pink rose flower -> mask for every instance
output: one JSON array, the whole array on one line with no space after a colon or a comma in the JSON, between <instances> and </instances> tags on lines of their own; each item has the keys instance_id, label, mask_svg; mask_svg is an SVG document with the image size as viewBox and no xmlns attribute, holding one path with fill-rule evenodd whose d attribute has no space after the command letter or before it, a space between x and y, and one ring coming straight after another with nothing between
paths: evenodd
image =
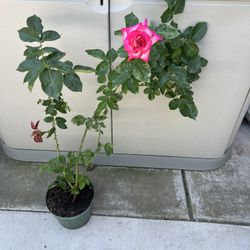
<instances>
[{"instance_id":1,"label":"pink rose flower","mask_svg":"<svg viewBox=\"0 0 250 250\"><path fill-rule=\"evenodd\" d=\"M35 138L33 138L35 142L43 142L42 133L38 128L39 122L41 121L38 121L34 124L35 123L31 122L31 128L35 131L33 131L31 136L33 137Z\"/></svg>"},{"instance_id":2,"label":"pink rose flower","mask_svg":"<svg viewBox=\"0 0 250 250\"><path fill-rule=\"evenodd\" d=\"M151 48L153 44L154 44L160 40L164 39L163 38L148 28L147 18L144 21L136 25L127 28L123 28L121 29L123 37L124 44L124 48L127 52L129 56L128 61L129 61L135 58L138 58L146 62L148 62Z\"/></svg>"}]
</instances>

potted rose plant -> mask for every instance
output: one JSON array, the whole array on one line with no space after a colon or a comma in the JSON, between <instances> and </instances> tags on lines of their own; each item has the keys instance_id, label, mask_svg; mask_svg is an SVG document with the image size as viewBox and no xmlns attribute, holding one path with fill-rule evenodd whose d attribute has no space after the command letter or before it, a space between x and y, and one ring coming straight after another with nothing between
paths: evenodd
<instances>
[{"instance_id":1,"label":"potted rose plant","mask_svg":"<svg viewBox=\"0 0 250 250\"><path fill-rule=\"evenodd\" d=\"M92 162L96 154L103 149L109 156L113 150L113 145L109 143L102 144L101 137L107 116L108 108L99 104L91 117L86 117L80 114L72 118L73 124L84 127L79 147L78 152L70 152L66 155L63 155L60 149L59 140L57 132L58 129L67 129L67 120L62 116L70 112L70 108L68 104L65 100L62 91L63 87L66 87L72 91L77 92L82 91L82 82L77 72L94 72L94 68L78 65L73 65L72 62L63 60L65 53L53 47L48 47L44 46L45 42L57 40L61 37L55 30L44 31L41 19L35 15L28 18L26 22L27 26L19 30L19 36L21 40L25 42L36 43L38 46L28 46L24 52L25 60L19 64L17 71L27 72L24 78L24 82L27 83L31 92L35 82L39 78L43 92L47 95L47 99L39 99L37 103L44 107L45 115L44 121L50 125L48 130L42 132L39 128L39 120L35 123L31 121L32 135L35 142L39 143L43 142L43 137L54 137L57 154L57 157L41 165L41 169L53 173L57 174L55 181L50 185L46 195L46 203L49 209L57 218L62 225L71 229L80 227L87 222L90 217L90 212L94 195L94 189L88 177L81 174L79 169L80 165L88 169L92 167ZM97 142L95 150L89 149L83 149L87 134L89 130L94 130L97 135Z\"/></svg>"},{"instance_id":2,"label":"potted rose plant","mask_svg":"<svg viewBox=\"0 0 250 250\"><path fill-rule=\"evenodd\" d=\"M28 46L24 53L26 59L19 65L18 70L22 72L27 72L24 79L28 84L29 89L32 90L35 80L39 78L42 89L48 97L37 102L44 106L46 115L44 121L52 125L48 131L40 131L38 127L39 123L31 123L35 142L42 142L44 136L54 137L58 156L40 167L44 170L58 174L55 181L49 187L46 198L49 210L58 217L62 224L69 228L76 228L86 223L90 215L90 209L94 193L93 188L88 177L79 173L79 165L91 168L95 155L103 149L107 155L113 154L113 145L110 143L102 144L101 137L107 116L108 109L118 110L118 103L128 91L136 95L141 87L150 101L161 95L170 99L169 109L179 109L182 116L194 119L198 116L198 111L193 99L192 82L198 79L202 69L207 64L207 60L201 56L197 43L204 37L207 31L207 26L206 22L200 22L193 26L189 26L183 32L178 28L178 24L174 22L174 15L182 13L185 5L185 0L167 0L168 7L161 16L161 24L149 24L147 19L141 22L132 12L125 17L125 27L115 32L116 35L123 35L123 45L117 50L112 48L106 53L99 49L86 50L87 54L101 60L95 68L79 65L74 66L72 62L61 60L66 54L55 48L43 46L43 42L57 40L60 36L56 31L43 31L41 19L36 16L28 17L27 26L19 30L19 36L23 42L35 42L39 45L35 47ZM67 129L66 119L60 115L70 112L69 104L64 100L62 90L64 85L72 91L82 91L82 84L77 72L94 72L100 85L97 90L99 104L91 117L86 117L82 115L78 115L72 118L72 122L78 126L83 126L83 133L78 152L69 152L66 156L61 153L58 140L57 129ZM83 150L86 137L89 130L94 130L97 135L97 144L95 150L87 149Z\"/></svg>"}]
</instances>

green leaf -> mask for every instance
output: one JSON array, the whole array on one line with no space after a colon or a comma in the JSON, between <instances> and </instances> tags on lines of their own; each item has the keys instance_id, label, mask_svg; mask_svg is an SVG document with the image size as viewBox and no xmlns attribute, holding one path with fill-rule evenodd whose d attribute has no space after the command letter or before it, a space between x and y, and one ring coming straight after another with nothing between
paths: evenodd
<instances>
[{"instance_id":1,"label":"green leaf","mask_svg":"<svg viewBox=\"0 0 250 250\"><path fill-rule=\"evenodd\" d=\"M48 138L52 136L55 132L56 128L55 130L55 127L52 127L49 131L47 137Z\"/></svg>"},{"instance_id":2,"label":"green leaf","mask_svg":"<svg viewBox=\"0 0 250 250\"><path fill-rule=\"evenodd\" d=\"M24 56L26 56L26 59L30 59L34 58L39 57L42 55L42 50L41 52L40 47L36 47L26 46L27 48L24 52Z\"/></svg>"},{"instance_id":3,"label":"green leaf","mask_svg":"<svg viewBox=\"0 0 250 250\"><path fill-rule=\"evenodd\" d=\"M44 118L44 120L46 123L50 123L53 122L54 118L52 116L48 116Z\"/></svg>"},{"instance_id":4,"label":"green leaf","mask_svg":"<svg viewBox=\"0 0 250 250\"><path fill-rule=\"evenodd\" d=\"M59 50L53 47L44 47L42 50L43 53L51 53L59 51Z\"/></svg>"},{"instance_id":5,"label":"green leaf","mask_svg":"<svg viewBox=\"0 0 250 250\"><path fill-rule=\"evenodd\" d=\"M114 35L119 36L123 35L122 34L121 30L116 30L115 32L114 30Z\"/></svg>"},{"instance_id":6,"label":"green leaf","mask_svg":"<svg viewBox=\"0 0 250 250\"><path fill-rule=\"evenodd\" d=\"M184 38L191 39L193 32L194 27L190 26L186 28L182 33L182 35Z\"/></svg>"},{"instance_id":7,"label":"green leaf","mask_svg":"<svg viewBox=\"0 0 250 250\"><path fill-rule=\"evenodd\" d=\"M102 50L98 49L93 49L89 50L85 50L87 54L96 58L98 58L104 60L106 59L105 54Z\"/></svg>"},{"instance_id":8,"label":"green leaf","mask_svg":"<svg viewBox=\"0 0 250 250\"><path fill-rule=\"evenodd\" d=\"M66 122L61 122L57 121L56 123L59 128L63 129L67 129L67 127L65 123Z\"/></svg>"},{"instance_id":9,"label":"green leaf","mask_svg":"<svg viewBox=\"0 0 250 250\"><path fill-rule=\"evenodd\" d=\"M150 82L151 72L151 68L148 64L143 61L139 59L135 59L134 61L133 59L133 74L134 78L141 82L145 82L148 83Z\"/></svg>"},{"instance_id":10,"label":"green leaf","mask_svg":"<svg viewBox=\"0 0 250 250\"><path fill-rule=\"evenodd\" d=\"M128 55L126 51L124 50L124 46L121 46L117 51L119 57L124 58L126 58Z\"/></svg>"},{"instance_id":11,"label":"green leaf","mask_svg":"<svg viewBox=\"0 0 250 250\"><path fill-rule=\"evenodd\" d=\"M131 93L135 94L139 92L139 82L132 77L130 78L129 78L126 85L128 89Z\"/></svg>"},{"instance_id":12,"label":"green leaf","mask_svg":"<svg viewBox=\"0 0 250 250\"><path fill-rule=\"evenodd\" d=\"M184 51L187 56L192 58L193 57L197 56L199 53L199 48L195 43L190 40L185 43L183 49L184 47Z\"/></svg>"},{"instance_id":13,"label":"green leaf","mask_svg":"<svg viewBox=\"0 0 250 250\"><path fill-rule=\"evenodd\" d=\"M108 79L110 82L114 81L117 76L119 73L115 70L110 70L108 74Z\"/></svg>"},{"instance_id":14,"label":"green leaf","mask_svg":"<svg viewBox=\"0 0 250 250\"><path fill-rule=\"evenodd\" d=\"M59 96L63 87L63 76L61 72L54 70L46 69L40 74L40 78L39 76L41 82L43 91L49 96L54 98L57 99L58 99Z\"/></svg>"},{"instance_id":15,"label":"green leaf","mask_svg":"<svg viewBox=\"0 0 250 250\"><path fill-rule=\"evenodd\" d=\"M92 166L92 163L95 156L95 153L90 149L85 150L81 155L81 158L80 159L83 165L83 166L87 168Z\"/></svg>"},{"instance_id":16,"label":"green leaf","mask_svg":"<svg viewBox=\"0 0 250 250\"><path fill-rule=\"evenodd\" d=\"M68 183L72 183L72 185L75 181L74 174L72 170L68 169L66 169L65 174L65 179Z\"/></svg>"},{"instance_id":17,"label":"green leaf","mask_svg":"<svg viewBox=\"0 0 250 250\"><path fill-rule=\"evenodd\" d=\"M68 64L64 62L58 61L54 61L50 63L50 67L53 68L57 69L65 73L68 73L72 71L72 69L71 65Z\"/></svg>"},{"instance_id":18,"label":"green leaf","mask_svg":"<svg viewBox=\"0 0 250 250\"><path fill-rule=\"evenodd\" d=\"M26 22L28 26L29 27L33 28L37 33L41 34L43 29L42 22L40 18L35 15L34 15L30 17L29 17Z\"/></svg>"},{"instance_id":19,"label":"green leaf","mask_svg":"<svg viewBox=\"0 0 250 250\"><path fill-rule=\"evenodd\" d=\"M60 36L57 32L52 30L49 30L42 33L42 39L43 43L45 41L52 41L56 40L60 38Z\"/></svg>"},{"instance_id":20,"label":"green leaf","mask_svg":"<svg viewBox=\"0 0 250 250\"><path fill-rule=\"evenodd\" d=\"M159 81L161 86L165 86L166 83L171 79L168 73L169 72L163 71L159 76Z\"/></svg>"},{"instance_id":21,"label":"green leaf","mask_svg":"<svg viewBox=\"0 0 250 250\"><path fill-rule=\"evenodd\" d=\"M180 100L179 108L180 112L184 117L188 117L192 119L195 119L197 117L198 113L198 111L193 101L193 100L192 96L186 95L184 95L180 97L179 102Z\"/></svg>"},{"instance_id":22,"label":"green leaf","mask_svg":"<svg viewBox=\"0 0 250 250\"><path fill-rule=\"evenodd\" d=\"M125 16L125 20L126 26L127 27L133 26L139 23L139 19L135 16L133 12L131 12L131 13Z\"/></svg>"},{"instance_id":23,"label":"green leaf","mask_svg":"<svg viewBox=\"0 0 250 250\"><path fill-rule=\"evenodd\" d=\"M17 70L22 72L26 71L30 71L25 75L24 82L28 82L28 87L30 91L32 90L34 83L44 69L45 67L43 63L42 63L37 59L27 59L19 65Z\"/></svg>"},{"instance_id":24,"label":"green leaf","mask_svg":"<svg viewBox=\"0 0 250 250\"><path fill-rule=\"evenodd\" d=\"M19 64L19 65L17 69L18 71L23 72L28 71L33 68L34 64L40 64L40 61L37 59L27 59L25 60Z\"/></svg>"},{"instance_id":25,"label":"green leaf","mask_svg":"<svg viewBox=\"0 0 250 250\"><path fill-rule=\"evenodd\" d=\"M25 27L23 28L18 31L20 39L25 42L39 42L40 40L39 32L38 34L33 28L29 27Z\"/></svg>"},{"instance_id":26,"label":"green leaf","mask_svg":"<svg viewBox=\"0 0 250 250\"><path fill-rule=\"evenodd\" d=\"M88 73L92 73L95 72L95 69L91 67L79 65L75 65L77 66L74 66L73 70L76 72Z\"/></svg>"},{"instance_id":27,"label":"green leaf","mask_svg":"<svg viewBox=\"0 0 250 250\"><path fill-rule=\"evenodd\" d=\"M72 195L78 195L80 192L78 188L74 186L70 188L70 191Z\"/></svg>"},{"instance_id":28,"label":"green leaf","mask_svg":"<svg viewBox=\"0 0 250 250\"><path fill-rule=\"evenodd\" d=\"M195 120L198 115L198 110L195 104L193 103L192 102L189 106L190 111L189 118L194 119Z\"/></svg>"},{"instance_id":29,"label":"green leaf","mask_svg":"<svg viewBox=\"0 0 250 250\"><path fill-rule=\"evenodd\" d=\"M201 70L201 58L198 56L189 61L187 69L189 73L199 73Z\"/></svg>"},{"instance_id":30,"label":"green leaf","mask_svg":"<svg viewBox=\"0 0 250 250\"><path fill-rule=\"evenodd\" d=\"M207 66L208 62L208 60L206 60L206 59L201 57L201 66L203 67Z\"/></svg>"},{"instance_id":31,"label":"green leaf","mask_svg":"<svg viewBox=\"0 0 250 250\"><path fill-rule=\"evenodd\" d=\"M87 119L86 120L85 124L87 129L91 129L93 126L93 119L89 118Z\"/></svg>"},{"instance_id":32,"label":"green leaf","mask_svg":"<svg viewBox=\"0 0 250 250\"><path fill-rule=\"evenodd\" d=\"M185 0L176 0L176 3L174 7L174 14L179 14L183 12L185 7Z\"/></svg>"},{"instance_id":33,"label":"green leaf","mask_svg":"<svg viewBox=\"0 0 250 250\"><path fill-rule=\"evenodd\" d=\"M114 145L110 143L105 143L107 144L103 145L106 155L108 156L112 154L113 154L113 147Z\"/></svg>"},{"instance_id":34,"label":"green leaf","mask_svg":"<svg viewBox=\"0 0 250 250\"><path fill-rule=\"evenodd\" d=\"M106 81L106 76L104 75L100 75L97 77L97 81L100 83L105 83Z\"/></svg>"},{"instance_id":35,"label":"green leaf","mask_svg":"<svg viewBox=\"0 0 250 250\"><path fill-rule=\"evenodd\" d=\"M166 92L165 95L165 96L169 98L173 98L177 96L176 95L172 90L170 90Z\"/></svg>"},{"instance_id":36,"label":"green leaf","mask_svg":"<svg viewBox=\"0 0 250 250\"><path fill-rule=\"evenodd\" d=\"M103 91L107 86L105 85L103 85L99 87L96 91L96 93L99 93Z\"/></svg>"},{"instance_id":37,"label":"green leaf","mask_svg":"<svg viewBox=\"0 0 250 250\"><path fill-rule=\"evenodd\" d=\"M198 80L200 78L198 73L189 73L188 76L188 81L191 82Z\"/></svg>"},{"instance_id":38,"label":"green leaf","mask_svg":"<svg viewBox=\"0 0 250 250\"><path fill-rule=\"evenodd\" d=\"M101 62L97 65L95 73L97 74L95 75L105 75L108 71L110 68L110 63L107 61L103 61Z\"/></svg>"},{"instance_id":39,"label":"green leaf","mask_svg":"<svg viewBox=\"0 0 250 250\"><path fill-rule=\"evenodd\" d=\"M127 84L123 84L121 90L122 88L122 93L127 94L128 90Z\"/></svg>"},{"instance_id":40,"label":"green leaf","mask_svg":"<svg viewBox=\"0 0 250 250\"><path fill-rule=\"evenodd\" d=\"M70 109L66 102L63 101L63 100L59 98L58 102L57 100L53 100L55 105L54 106L56 110L60 112L66 114L69 110L70 112Z\"/></svg>"},{"instance_id":41,"label":"green leaf","mask_svg":"<svg viewBox=\"0 0 250 250\"><path fill-rule=\"evenodd\" d=\"M185 38L184 40L183 38L179 36L180 37L175 38L171 40L170 41L171 48L174 49L180 48L185 42Z\"/></svg>"},{"instance_id":42,"label":"green leaf","mask_svg":"<svg viewBox=\"0 0 250 250\"><path fill-rule=\"evenodd\" d=\"M175 81L176 86L182 88L184 87L185 88L189 87L189 84L187 80L187 72L185 68L186 67L184 67L173 65L172 64L170 68L169 66L169 72L171 75L172 81Z\"/></svg>"},{"instance_id":43,"label":"green leaf","mask_svg":"<svg viewBox=\"0 0 250 250\"><path fill-rule=\"evenodd\" d=\"M46 59L48 62L50 64L54 62L59 60L65 56L65 53L58 50L54 52L47 56Z\"/></svg>"},{"instance_id":44,"label":"green leaf","mask_svg":"<svg viewBox=\"0 0 250 250\"><path fill-rule=\"evenodd\" d=\"M206 35L208 28L208 26L206 22L200 22L196 24L194 28L192 33L192 37L191 37L194 42L198 42Z\"/></svg>"},{"instance_id":45,"label":"green leaf","mask_svg":"<svg viewBox=\"0 0 250 250\"><path fill-rule=\"evenodd\" d=\"M64 75L64 85L70 89L71 90L75 92L81 92L82 90L82 83L80 77L75 73L68 73Z\"/></svg>"},{"instance_id":46,"label":"green leaf","mask_svg":"<svg viewBox=\"0 0 250 250\"><path fill-rule=\"evenodd\" d=\"M110 63L114 62L118 55L116 51L112 48L113 49L111 49L107 52L106 57L108 59Z\"/></svg>"},{"instance_id":47,"label":"green leaf","mask_svg":"<svg viewBox=\"0 0 250 250\"><path fill-rule=\"evenodd\" d=\"M108 107L113 110L118 110L119 106L118 108L118 104L111 99L108 99L107 102Z\"/></svg>"},{"instance_id":48,"label":"green leaf","mask_svg":"<svg viewBox=\"0 0 250 250\"><path fill-rule=\"evenodd\" d=\"M66 121L66 119L62 117L56 117L55 121L56 119L56 123L57 122L65 123Z\"/></svg>"},{"instance_id":49,"label":"green leaf","mask_svg":"<svg viewBox=\"0 0 250 250\"><path fill-rule=\"evenodd\" d=\"M107 108L107 101L101 101L98 105L96 109L96 112L99 113L103 110Z\"/></svg>"},{"instance_id":50,"label":"green leaf","mask_svg":"<svg viewBox=\"0 0 250 250\"><path fill-rule=\"evenodd\" d=\"M42 163L40 166L40 170L43 171L48 171L49 173L50 165L47 163Z\"/></svg>"},{"instance_id":51,"label":"green leaf","mask_svg":"<svg viewBox=\"0 0 250 250\"><path fill-rule=\"evenodd\" d=\"M190 110L188 104L184 103L181 103L179 108L180 112L184 117L188 117L190 114Z\"/></svg>"},{"instance_id":52,"label":"green leaf","mask_svg":"<svg viewBox=\"0 0 250 250\"><path fill-rule=\"evenodd\" d=\"M87 177L79 175L78 178L78 182L79 188L80 190L84 189L85 186L88 185L87 182L88 184Z\"/></svg>"},{"instance_id":53,"label":"green leaf","mask_svg":"<svg viewBox=\"0 0 250 250\"><path fill-rule=\"evenodd\" d=\"M69 68L73 69L73 63L70 61L68 60L63 63L66 64Z\"/></svg>"},{"instance_id":54,"label":"green leaf","mask_svg":"<svg viewBox=\"0 0 250 250\"><path fill-rule=\"evenodd\" d=\"M156 33L160 35L166 39L169 40L173 39L179 36L180 35L179 31L175 28L169 25L165 24L160 24L158 28L156 29Z\"/></svg>"},{"instance_id":55,"label":"green leaf","mask_svg":"<svg viewBox=\"0 0 250 250\"><path fill-rule=\"evenodd\" d=\"M78 115L72 118L72 123L75 125L79 126L84 125L84 124L86 120L86 118L85 117L81 115Z\"/></svg>"},{"instance_id":56,"label":"green leaf","mask_svg":"<svg viewBox=\"0 0 250 250\"><path fill-rule=\"evenodd\" d=\"M43 100L42 103L43 106L49 106L51 104L51 100Z\"/></svg>"},{"instance_id":57,"label":"green leaf","mask_svg":"<svg viewBox=\"0 0 250 250\"><path fill-rule=\"evenodd\" d=\"M58 113L57 112L54 107L54 105L49 105L46 109L46 114L50 114L50 115L54 116Z\"/></svg>"},{"instance_id":58,"label":"green leaf","mask_svg":"<svg viewBox=\"0 0 250 250\"><path fill-rule=\"evenodd\" d=\"M115 85L119 85L123 84L127 81L129 77L129 73L125 71L124 71L120 73L118 73L116 74L114 80L112 80L112 83Z\"/></svg>"},{"instance_id":59,"label":"green leaf","mask_svg":"<svg viewBox=\"0 0 250 250\"><path fill-rule=\"evenodd\" d=\"M175 63L179 63L181 59L181 56L182 52L180 48L176 48L178 49L174 49L172 53L171 57Z\"/></svg>"},{"instance_id":60,"label":"green leaf","mask_svg":"<svg viewBox=\"0 0 250 250\"><path fill-rule=\"evenodd\" d=\"M179 99L176 98L176 99L171 100L169 103L169 108L172 110L174 110L178 108L179 106Z\"/></svg>"},{"instance_id":61,"label":"green leaf","mask_svg":"<svg viewBox=\"0 0 250 250\"><path fill-rule=\"evenodd\" d=\"M172 21L173 15L173 11L169 8L165 10L161 16L161 21L164 23L168 23L171 19Z\"/></svg>"},{"instance_id":62,"label":"green leaf","mask_svg":"<svg viewBox=\"0 0 250 250\"><path fill-rule=\"evenodd\" d=\"M155 95L154 91L151 90L148 94L148 99L151 101L155 99Z\"/></svg>"},{"instance_id":63,"label":"green leaf","mask_svg":"<svg viewBox=\"0 0 250 250\"><path fill-rule=\"evenodd\" d=\"M99 101L106 101L108 98L108 96L100 96L96 99Z\"/></svg>"},{"instance_id":64,"label":"green leaf","mask_svg":"<svg viewBox=\"0 0 250 250\"><path fill-rule=\"evenodd\" d=\"M177 29L178 29L178 24L176 23L172 20L170 24L171 26Z\"/></svg>"},{"instance_id":65,"label":"green leaf","mask_svg":"<svg viewBox=\"0 0 250 250\"><path fill-rule=\"evenodd\" d=\"M176 0L164 0L167 2L168 6L168 7L172 9L175 5L176 4Z\"/></svg>"}]
</instances>

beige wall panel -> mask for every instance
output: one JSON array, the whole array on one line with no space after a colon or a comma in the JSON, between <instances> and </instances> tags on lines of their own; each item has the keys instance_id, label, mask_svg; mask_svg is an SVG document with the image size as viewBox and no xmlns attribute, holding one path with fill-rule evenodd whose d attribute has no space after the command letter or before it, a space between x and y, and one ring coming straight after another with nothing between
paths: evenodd
<instances>
[{"instance_id":1,"label":"beige wall panel","mask_svg":"<svg viewBox=\"0 0 250 250\"><path fill-rule=\"evenodd\" d=\"M217 158L223 156L250 86L250 1L188 1L184 14L177 16L176 20L182 29L199 21L207 21L209 28L207 35L200 43L201 53L209 62L207 67L203 70L200 80L193 84L195 93L194 98L199 110L197 121L182 117L178 112L168 110L169 98L159 98L150 103L144 94L126 96L120 107L120 111L114 113L114 140L116 153L162 155L186 157ZM141 20L148 19L158 21L160 16L166 5L163 1L132 1L129 8L121 12L112 13L112 31L117 30L124 26L123 16L132 10ZM118 48L122 38L112 36L112 47Z\"/></svg>"},{"instance_id":2,"label":"beige wall panel","mask_svg":"<svg viewBox=\"0 0 250 250\"><path fill-rule=\"evenodd\" d=\"M108 50L107 15L97 13L89 10L84 2L62 1L0 1L0 32L1 36L0 43L1 67L0 78L0 135L8 147L28 149L54 149L54 143L53 139L44 140L44 143L36 144L30 136L31 132L30 121L36 121L44 117L43 107L36 105L37 100L41 97L41 90L38 80L31 95L26 86L22 85L24 74L16 71L18 64L24 59L23 54L25 47L23 42L19 39L17 30L24 26L27 17L36 14L42 18L45 29L53 29L57 31L61 34L61 39L57 41L48 43L48 45L57 47L62 51L66 52L66 58L77 64L92 66L98 61L84 53L86 49L100 48L104 50ZM82 80L84 84L83 93L73 93L64 88L65 98L73 110L68 117L70 119L75 115L81 113L85 115L91 115L97 104L95 91L98 86L94 74L82 74ZM60 143L63 150L69 150L76 149L82 132L81 129L71 125L69 130L59 130ZM88 140L88 146L94 146L96 142L96 138L92 133ZM107 122L106 138L103 141L109 141L110 135L110 118ZM41 128L46 130L46 124L41 121Z\"/></svg>"}]
</instances>

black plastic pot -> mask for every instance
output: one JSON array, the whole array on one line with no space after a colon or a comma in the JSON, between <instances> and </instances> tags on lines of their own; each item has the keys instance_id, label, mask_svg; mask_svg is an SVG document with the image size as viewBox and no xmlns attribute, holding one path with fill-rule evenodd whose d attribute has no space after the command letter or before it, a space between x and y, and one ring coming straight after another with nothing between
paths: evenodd
<instances>
[{"instance_id":1,"label":"black plastic pot","mask_svg":"<svg viewBox=\"0 0 250 250\"><path fill-rule=\"evenodd\" d=\"M59 222L63 227L70 229L77 229L81 227L87 223L91 216L91 211L93 203L94 194L94 190L92 185L91 184L93 194L92 198L90 201L90 203L81 213L74 216L68 217L59 216L59 215L54 213L50 208L48 204L48 193L50 190L47 191L46 196L46 204L48 209L54 216Z\"/></svg>"}]
</instances>

